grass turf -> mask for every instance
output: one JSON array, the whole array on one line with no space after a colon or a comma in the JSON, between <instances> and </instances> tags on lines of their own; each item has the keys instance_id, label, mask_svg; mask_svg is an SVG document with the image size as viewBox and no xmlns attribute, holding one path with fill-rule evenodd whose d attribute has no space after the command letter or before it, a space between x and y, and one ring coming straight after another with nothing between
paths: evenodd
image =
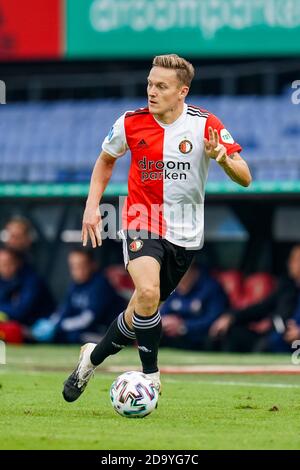
<instances>
[{"instance_id":1,"label":"grass turf","mask_svg":"<svg viewBox=\"0 0 300 470\"><path fill-rule=\"evenodd\" d=\"M34 347L7 348L7 365L0 365L0 449L7 449L182 449L300 449L300 377L285 375L242 376L238 375L164 375L163 380L163 393L156 411L145 419L138 420L122 418L113 411L110 403L108 390L116 375L99 371L81 398L73 404L65 403L61 396L62 383L78 357L78 348L58 347ZM192 353L179 351L162 350L160 354L161 365L179 364L290 364L290 356L247 356ZM125 364L138 365L137 351L129 349L107 360L107 365L120 365L120 370Z\"/></svg>"}]
</instances>

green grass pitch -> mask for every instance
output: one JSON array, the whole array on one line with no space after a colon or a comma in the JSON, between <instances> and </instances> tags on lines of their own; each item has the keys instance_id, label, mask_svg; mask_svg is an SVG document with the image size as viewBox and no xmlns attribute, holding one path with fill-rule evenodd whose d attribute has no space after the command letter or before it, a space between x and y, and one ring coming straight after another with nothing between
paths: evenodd
<instances>
[{"instance_id":1,"label":"green grass pitch","mask_svg":"<svg viewBox=\"0 0 300 470\"><path fill-rule=\"evenodd\" d=\"M99 369L83 395L77 402L70 404L63 401L61 393L62 383L77 361L79 347L49 347L7 347L7 365L0 365L0 449L134 449L157 450L194 449L300 449L300 375L231 375L227 374L201 375L177 375L165 374L162 379L163 393L156 411L145 419L125 419L116 414L110 404L109 387L119 372L107 372ZM160 365L243 364L291 364L289 356L261 356L208 354L166 350L161 350L160 355ZM129 365L137 368L139 364L137 350L129 349L107 360L102 366L120 367L120 372Z\"/></svg>"}]
</instances>

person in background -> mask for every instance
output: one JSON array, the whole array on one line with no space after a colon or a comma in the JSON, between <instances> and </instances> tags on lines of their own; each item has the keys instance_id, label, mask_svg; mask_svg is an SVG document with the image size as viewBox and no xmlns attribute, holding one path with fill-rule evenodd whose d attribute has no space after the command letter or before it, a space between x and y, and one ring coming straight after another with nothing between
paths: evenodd
<instances>
[{"instance_id":1,"label":"person in background","mask_svg":"<svg viewBox=\"0 0 300 470\"><path fill-rule=\"evenodd\" d=\"M283 344L292 342L295 338L300 339L299 333L298 320L300 325L299 305L300 287L300 243L292 248L287 262L288 275L281 277L275 290L271 295L261 302L240 310L232 310L225 313L218 319L214 322L209 331L210 337L215 340L219 339L222 343L221 348L226 351L237 352L266 351L279 349ZM249 329L249 323L264 319L265 318L272 318L273 331L260 335Z\"/></svg>"},{"instance_id":2,"label":"person in background","mask_svg":"<svg viewBox=\"0 0 300 470\"><path fill-rule=\"evenodd\" d=\"M33 241L33 230L30 221L25 218L19 216L15 216L9 220L6 224L4 228L3 235L5 246L12 249L17 252L27 256L30 251L32 247Z\"/></svg>"},{"instance_id":3,"label":"person in background","mask_svg":"<svg viewBox=\"0 0 300 470\"><path fill-rule=\"evenodd\" d=\"M285 329L281 331L274 331L268 335L265 341L265 346L264 351L268 352L281 353L287 352L292 353L296 348L299 349L300 343L300 288L299 291L296 307L293 315L291 319L287 320Z\"/></svg>"},{"instance_id":4,"label":"person in background","mask_svg":"<svg viewBox=\"0 0 300 470\"><path fill-rule=\"evenodd\" d=\"M62 343L79 343L83 342L91 335L103 335L111 321L113 313L116 308L124 308L124 301L118 295L105 277L99 272L91 251L78 248L71 251L68 256L68 263L71 279L71 283L65 299L56 312L48 319L41 320L34 325L32 329L32 335L38 341L52 341Z\"/></svg>"},{"instance_id":5,"label":"person in background","mask_svg":"<svg viewBox=\"0 0 300 470\"><path fill-rule=\"evenodd\" d=\"M42 278L25 262L23 257L20 252L15 251L7 246L2 246L0 249L0 305L1 321L16 321L24 326L29 326L33 324L38 317L49 315L53 310L55 306L52 296Z\"/></svg>"},{"instance_id":6,"label":"person in background","mask_svg":"<svg viewBox=\"0 0 300 470\"><path fill-rule=\"evenodd\" d=\"M228 299L222 288L216 280L210 276L207 270L194 263L184 276L176 289L166 301L160 310L162 318L162 327L163 331L162 346L174 347L188 349L206 349L207 338L208 330L212 324L228 306Z\"/></svg>"},{"instance_id":7,"label":"person in background","mask_svg":"<svg viewBox=\"0 0 300 470\"><path fill-rule=\"evenodd\" d=\"M288 265L289 270L289 274L294 283L295 288L294 305L291 317L281 326L279 324L272 333L267 336L265 343L265 350L268 352L288 352L292 353L295 348L299 348L300 332L300 244L294 247L291 252Z\"/></svg>"}]
</instances>

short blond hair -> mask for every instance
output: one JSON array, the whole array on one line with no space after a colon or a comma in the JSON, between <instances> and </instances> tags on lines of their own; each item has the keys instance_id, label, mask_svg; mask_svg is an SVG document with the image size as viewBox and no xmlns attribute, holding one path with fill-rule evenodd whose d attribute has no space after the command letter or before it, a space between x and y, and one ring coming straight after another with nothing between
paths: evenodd
<instances>
[{"instance_id":1,"label":"short blond hair","mask_svg":"<svg viewBox=\"0 0 300 470\"><path fill-rule=\"evenodd\" d=\"M190 87L192 81L195 73L193 65L189 62L183 58L178 56L177 54L169 54L165 55L160 55L153 58L152 66L156 66L175 70L178 78L181 83L189 87Z\"/></svg>"}]
</instances>

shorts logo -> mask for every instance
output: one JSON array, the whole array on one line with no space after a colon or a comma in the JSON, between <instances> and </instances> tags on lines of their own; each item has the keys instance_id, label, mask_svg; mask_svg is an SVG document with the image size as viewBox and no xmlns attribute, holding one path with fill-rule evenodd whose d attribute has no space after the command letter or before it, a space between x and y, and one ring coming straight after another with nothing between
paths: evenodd
<instances>
[{"instance_id":1,"label":"shorts logo","mask_svg":"<svg viewBox=\"0 0 300 470\"><path fill-rule=\"evenodd\" d=\"M192 151L193 147L192 143L188 140L184 139L186 140L181 141L179 145L179 149L181 153L186 154L190 153Z\"/></svg>"},{"instance_id":2,"label":"shorts logo","mask_svg":"<svg viewBox=\"0 0 300 470\"><path fill-rule=\"evenodd\" d=\"M129 246L130 251L135 252L139 251L143 246L143 244L144 244L142 240L135 240L131 242Z\"/></svg>"}]
</instances>

